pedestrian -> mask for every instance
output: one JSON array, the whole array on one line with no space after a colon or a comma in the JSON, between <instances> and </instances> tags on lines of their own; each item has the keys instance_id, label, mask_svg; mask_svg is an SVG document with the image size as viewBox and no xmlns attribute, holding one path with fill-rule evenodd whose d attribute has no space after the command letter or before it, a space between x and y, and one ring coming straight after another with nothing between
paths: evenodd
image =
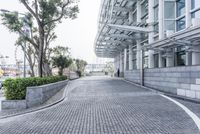
<instances>
[{"instance_id":1,"label":"pedestrian","mask_svg":"<svg viewBox=\"0 0 200 134\"><path fill-rule=\"evenodd\" d=\"M118 67L117 73L117 77L119 77L120 73L120 71Z\"/></svg>"}]
</instances>

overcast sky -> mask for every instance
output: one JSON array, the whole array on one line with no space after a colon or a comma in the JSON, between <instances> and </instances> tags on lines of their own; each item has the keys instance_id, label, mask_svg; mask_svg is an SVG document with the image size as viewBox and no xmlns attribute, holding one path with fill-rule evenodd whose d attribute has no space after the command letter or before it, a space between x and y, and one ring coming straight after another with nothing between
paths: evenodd
<instances>
[{"instance_id":1,"label":"overcast sky","mask_svg":"<svg viewBox=\"0 0 200 134\"><path fill-rule=\"evenodd\" d=\"M65 46L67 45L70 49L71 47L71 53L74 58L80 58L85 60L89 63L95 63L96 61L96 57L94 53L94 49L93 47L95 38L97 31L97 23L99 11L100 1L102 0L80 0L79 7L80 8L80 12L77 19L73 20L66 20L61 24L59 24L56 30L56 33L58 37L54 43L52 44L57 45L61 45ZM21 50L19 48L17 51L18 54L15 56L15 48L14 44L18 36L18 35L11 33L1 24L0 25L0 54L2 54L5 56L9 56L9 59L7 59L7 62L15 64L15 57L17 57L17 60L21 58L23 54ZM18 2L20 0L0 0L0 9L4 9L12 11L16 11L23 12L27 10L23 7L23 5ZM0 23L2 23L1 21L0 19Z\"/></svg>"}]
</instances>

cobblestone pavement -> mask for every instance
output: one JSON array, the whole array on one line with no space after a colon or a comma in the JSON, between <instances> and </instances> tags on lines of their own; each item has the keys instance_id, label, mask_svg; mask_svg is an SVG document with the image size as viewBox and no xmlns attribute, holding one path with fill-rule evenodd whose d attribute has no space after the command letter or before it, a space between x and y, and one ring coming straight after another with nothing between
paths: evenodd
<instances>
[{"instance_id":1,"label":"cobblestone pavement","mask_svg":"<svg viewBox=\"0 0 200 134\"><path fill-rule=\"evenodd\" d=\"M72 134L141 134L199 134L199 131L193 120L179 107L177 105L161 96L148 90L137 87L118 79L107 78L103 77L88 77L71 82L69 87L71 91L68 96L63 102L44 110L20 116L0 120L0 134Z\"/></svg>"}]
</instances>

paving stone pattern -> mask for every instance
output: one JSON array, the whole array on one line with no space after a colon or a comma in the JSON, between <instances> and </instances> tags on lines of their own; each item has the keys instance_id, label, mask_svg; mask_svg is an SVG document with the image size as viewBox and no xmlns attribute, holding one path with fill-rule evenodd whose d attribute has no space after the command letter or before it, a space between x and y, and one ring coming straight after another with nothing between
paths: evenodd
<instances>
[{"instance_id":1,"label":"paving stone pattern","mask_svg":"<svg viewBox=\"0 0 200 134\"><path fill-rule=\"evenodd\" d=\"M73 81L70 85L71 91L68 96L63 102L44 110L24 115L17 117L0 120L0 134L198 134L199 131L192 119L180 108L172 102L171 102L160 96L145 89L137 87L118 79L107 78L103 77L88 77L82 79Z\"/></svg>"}]
</instances>

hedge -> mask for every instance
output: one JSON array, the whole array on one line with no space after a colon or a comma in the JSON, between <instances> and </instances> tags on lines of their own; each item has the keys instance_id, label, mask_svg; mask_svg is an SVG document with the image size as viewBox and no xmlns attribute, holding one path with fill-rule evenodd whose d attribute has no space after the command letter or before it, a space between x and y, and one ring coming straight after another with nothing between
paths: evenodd
<instances>
[{"instance_id":1,"label":"hedge","mask_svg":"<svg viewBox=\"0 0 200 134\"><path fill-rule=\"evenodd\" d=\"M23 78L9 79L5 80L4 84L5 96L7 100L20 100L25 99L26 95L26 88L29 87L34 86L38 86L42 85L56 82L64 80L68 79L67 78L66 76L52 76L50 77L35 77Z\"/></svg>"}]
</instances>

